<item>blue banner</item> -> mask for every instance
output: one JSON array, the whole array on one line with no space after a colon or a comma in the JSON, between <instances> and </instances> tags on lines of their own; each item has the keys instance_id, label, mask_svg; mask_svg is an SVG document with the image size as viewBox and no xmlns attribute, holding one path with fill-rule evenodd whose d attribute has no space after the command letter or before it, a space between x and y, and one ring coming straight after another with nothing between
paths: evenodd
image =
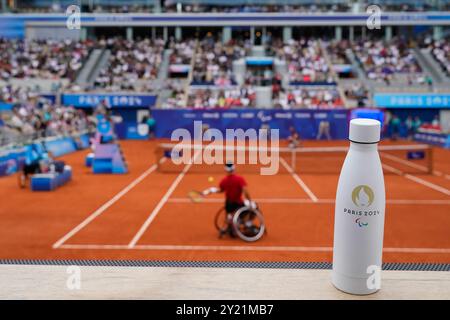
<instances>
[{"instance_id":1,"label":"blue banner","mask_svg":"<svg viewBox=\"0 0 450 320\"><path fill-rule=\"evenodd\" d=\"M327 121L330 123L330 134L333 139L347 139L348 135L348 128L349 114L347 110L301 110L289 111L285 110L249 109L227 110L155 110L151 112L156 121L155 128L155 136L161 138L170 138L173 131L177 129L182 128L189 130L193 136L194 121L199 121L211 128L219 129L224 134L226 129L259 129L263 127L267 127L271 129L279 129L280 138L285 138L289 136L289 129L292 125L296 129L302 139L316 139L320 122Z\"/></svg>"},{"instance_id":2,"label":"blue banner","mask_svg":"<svg viewBox=\"0 0 450 320\"><path fill-rule=\"evenodd\" d=\"M422 142L439 146L445 148L450 148L450 134L438 133L431 133L422 132L414 134L414 140L420 142Z\"/></svg>"},{"instance_id":3,"label":"blue banner","mask_svg":"<svg viewBox=\"0 0 450 320\"><path fill-rule=\"evenodd\" d=\"M377 107L394 108L450 108L450 94L433 94L374 94L374 102Z\"/></svg>"},{"instance_id":4,"label":"blue banner","mask_svg":"<svg viewBox=\"0 0 450 320\"><path fill-rule=\"evenodd\" d=\"M0 102L0 112L3 111L8 111L12 109L13 105L14 104L8 103L6 103Z\"/></svg>"},{"instance_id":5,"label":"blue banner","mask_svg":"<svg viewBox=\"0 0 450 320\"><path fill-rule=\"evenodd\" d=\"M53 104L57 103L56 102L56 94L49 93L47 94L45 93L40 95L41 97L46 99L47 100L48 100Z\"/></svg>"},{"instance_id":6,"label":"blue banner","mask_svg":"<svg viewBox=\"0 0 450 320\"><path fill-rule=\"evenodd\" d=\"M246 64L249 66L272 66L273 64L273 60L275 59L268 57L247 57L246 60Z\"/></svg>"},{"instance_id":7,"label":"blue banner","mask_svg":"<svg viewBox=\"0 0 450 320\"><path fill-rule=\"evenodd\" d=\"M146 108L152 107L155 105L157 97L156 95L148 95L140 94L142 95L126 94L92 94L89 93L85 94L62 94L62 105L71 105L75 107L82 108L88 108L95 107L104 101L111 107L123 107Z\"/></svg>"}]
</instances>

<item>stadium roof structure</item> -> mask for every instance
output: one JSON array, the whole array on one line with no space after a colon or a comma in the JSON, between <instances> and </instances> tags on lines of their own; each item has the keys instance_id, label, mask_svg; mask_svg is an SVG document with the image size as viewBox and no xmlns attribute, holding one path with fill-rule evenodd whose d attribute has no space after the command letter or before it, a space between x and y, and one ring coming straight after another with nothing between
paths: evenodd
<instances>
[{"instance_id":1,"label":"stadium roof structure","mask_svg":"<svg viewBox=\"0 0 450 320\"><path fill-rule=\"evenodd\" d=\"M203 13L163 14L85 14L81 13L81 26L91 27L112 26L233 26L331 26L366 26L370 14L362 13L309 13L305 14L293 13ZM450 12L386 12L381 15L381 23L385 26L417 26L450 25ZM0 24L6 19L16 19L22 21L27 25L40 26L65 26L67 18L65 14L25 14L15 15L5 14L0 16Z\"/></svg>"}]
</instances>

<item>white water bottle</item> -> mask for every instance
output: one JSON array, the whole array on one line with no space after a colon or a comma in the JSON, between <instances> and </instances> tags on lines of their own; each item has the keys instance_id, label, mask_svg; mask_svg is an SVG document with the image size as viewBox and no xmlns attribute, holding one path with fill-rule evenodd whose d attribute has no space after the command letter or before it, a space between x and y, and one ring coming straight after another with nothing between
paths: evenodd
<instances>
[{"instance_id":1,"label":"white water bottle","mask_svg":"<svg viewBox=\"0 0 450 320\"><path fill-rule=\"evenodd\" d=\"M345 292L353 294L369 294L378 291L381 281L380 277L381 271L385 210L385 191L384 180L381 163L377 148L380 137L380 122L375 119L351 119L349 133L350 147L344 162L339 179L336 197L333 258L332 282L335 287Z\"/></svg>"}]
</instances>

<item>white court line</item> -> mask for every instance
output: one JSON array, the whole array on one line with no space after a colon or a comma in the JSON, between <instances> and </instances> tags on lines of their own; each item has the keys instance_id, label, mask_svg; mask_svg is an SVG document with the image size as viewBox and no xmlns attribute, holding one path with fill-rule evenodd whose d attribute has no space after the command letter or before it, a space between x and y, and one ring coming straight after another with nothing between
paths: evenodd
<instances>
[{"instance_id":1,"label":"white court line","mask_svg":"<svg viewBox=\"0 0 450 320\"><path fill-rule=\"evenodd\" d=\"M59 247L68 240L99 216L138 184L150 174L157 169L157 164L153 164L153 165L139 176L107 202L104 204L90 215L83 221L69 232L56 242L52 245L55 249Z\"/></svg>"},{"instance_id":2,"label":"white court line","mask_svg":"<svg viewBox=\"0 0 450 320\"><path fill-rule=\"evenodd\" d=\"M276 203L287 204L291 203L295 204L308 203L316 203L311 200L312 199L307 198L303 199L301 198L295 199L297 198L268 198L270 199L264 198L252 198L252 200L258 203ZM188 203L197 204L192 202L193 201L188 198L172 198L167 201L170 203ZM223 203L224 201L223 199L213 198L211 199L202 199L201 203ZM323 202L320 199L317 203Z\"/></svg>"},{"instance_id":3,"label":"white court line","mask_svg":"<svg viewBox=\"0 0 450 320\"><path fill-rule=\"evenodd\" d=\"M311 199L313 202L317 202L319 200L318 199L315 195L304 182L293 170L286 162L283 158L280 158L280 161L282 164L291 174L294 179L307 194Z\"/></svg>"},{"instance_id":4,"label":"white court line","mask_svg":"<svg viewBox=\"0 0 450 320\"><path fill-rule=\"evenodd\" d=\"M404 177L410 180L423 185L432 189L438 191L447 195L450 195L450 190L440 186L417 177L410 174L404 174L402 171L385 164L382 164L383 168L384 168L399 175Z\"/></svg>"},{"instance_id":5,"label":"white court line","mask_svg":"<svg viewBox=\"0 0 450 320\"><path fill-rule=\"evenodd\" d=\"M405 160L393 155L386 154L380 151L380 155L387 158L397 162L402 163L409 166L420 170L426 172L428 172L428 168L425 166L410 162L410 161ZM446 179L450 179L450 175L449 175L437 170L435 170L431 173L436 176L440 176Z\"/></svg>"},{"instance_id":6,"label":"white court line","mask_svg":"<svg viewBox=\"0 0 450 320\"><path fill-rule=\"evenodd\" d=\"M281 204L330 204L335 203L335 199L320 199L315 202L310 199L296 198L254 198L253 200L257 203L264 204L262 203ZM450 200L427 200L391 199L387 199L386 202L388 204L403 204L407 205L414 204L439 205L450 205ZM171 198L166 202L171 203L191 203L195 205L198 205L188 198ZM202 202L207 203L223 203L223 199L213 198L215 199L203 199Z\"/></svg>"},{"instance_id":7,"label":"white court line","mask_svg":"<svg viewBox=\"0 0 450 320\"><path fill-rule=\"evenodd\" d=\"M384 248L383 250L384 252L395 253L441 253L446 254L450 253L450 248Z\"/></svg>"},{"instance_id":8,"label":"white court line","mask_svg":"<svg viewBox=\"0 0 450 320\"><path fill-rule=\"evenodd\" d=\"M434 175L442 177L448 180L450 180L450 175L437 170L434 170L433 173Z\"/></svg>"},{"instance_id":9,"label":"white court line","mask_svg":"<svg viewBox=\"0 0 450 320\"><path fill-rule=\"evenodd\" d=\"M436 205L450 205L450 200L419 200L397 199L394 199L390 200L386 200L386 203L389 204L417 204Z\"/></svg>"},{"instance_id":10,"label":"white court line","mask_svg":"<svg viewBox=\"0 0 450 320\"><path fill-rule=\"evenodd\" d=\"M135 235L128 245L131 248L135 247L136 244L148 228L155 218L164 205L168 200L187 172L195 161L195 160L200 154L201 150L194 155L189 164L186 165L182 171L177 177L164 195L148 217L144 223Z\"/></svg>"},{"instance_id":11,"label":"white court line","mask_svg":"<svg viewBox=\"0 0 450 320\"><path fill-rule=\"evenodd\" d=\"M450 190L435 184L427 181L415 176L409 174L405 174L405 177L411 180L424 185L430 188L445 194L450 196Z\"/></svg>"},{"instance_id":12,"label":"white court line","mask_svg":"<svg viewBox=\"0 0 450 320\"><path fill-rule=\"evenodd\" d=\"M106 245L84 244L65 244L60 247L60 249L67 249L78 250L82 249L93 250L128 250L132 249L137 250L162 251L248 251L271 252L332 252L333 247L283 246L218 246L196 245L136 245L133 247L126 245ZM450 254L450 248L384 248L382 251L392 253L431 253Z\"/></svg>"},{"instance_id":13,"label":"white court line","mask_svg":"<svg viewBox=\"0 0 450 320\"><path fill-rule=\"evenodd\" d=\"M380 154L381 156L389 159L399 163L402 163L413 168L426 172L428 172L428 168L425 166L414 163L411 162L400 158L396 156L391 155L380 152Z\"/></svg>"},{"instance_id":14,"label":"white court line","mask_svg":"<svg viewBox=\"0 0 450 320\"><path fill-rule=\"evenodd\" d=\"M385 169L394 173L401 176L403 175L403 172L395 168L388 165L382 163L383 170L384 169Z\"/></svg>"}]
</instances>

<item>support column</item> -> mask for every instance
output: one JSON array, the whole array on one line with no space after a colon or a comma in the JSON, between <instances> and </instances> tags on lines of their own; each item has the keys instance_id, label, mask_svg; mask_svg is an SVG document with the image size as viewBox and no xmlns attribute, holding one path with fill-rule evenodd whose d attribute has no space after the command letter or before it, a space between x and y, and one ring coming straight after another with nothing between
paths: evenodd
<instances>
[{"instance_id":1,"label":"support column","mask_svg":"<svg viewBox=\"0 0 450 320\"><path fill-rule=\"evenodd\" d=\"M126 37L128 41L133 40L133 28L131 27L127 27L126 30Z\"/></svg>"},{"instance_id":2,"label":"support column","mask_svg":"<svg viewBox=\"0 0 450 320\"><path fill-rule=\"evenodd\" d=\"M156 27L152 27L151 30L151 36L153 40L156 39Z\"/></svg>"},{"instance_id":3,"label":"support column","mask_svg":"<svg viewBox=\"0 0 450 320\"><path fill-rule=\"evenodd\" d=\"M182 40L182 32L181 27L176 27L175 30L175 38L177 41Z\"/></svg>"},{"instance_id":4,"label":"support column","mask_svg":"<svg viewBox=\"0 0 450 320\"><path fill-rule=\"evenodd\" d=\"M283 27L283 42L286 43L290 40L292 39L293 30L292 27Z\"/></svg>"},{"instance_id":5,"label":"support column","mask_svg":"<svg viewBox=\"0 0 450 320\"><path fill-rule=\"evenodd\" d=\"M232 31L231 27L223 27L222 36L222 41L223 43L227 43L231 40L232 36Z\"/></svg>"},{"instance_id":6,"label":"support column","mask_svg":"<svg viewBox=\"0 0 450 320\"><path fill-rule=\"evenodd\" d=\"M256 28L252 27L250 29L250 41L253 46L255 42L255 29Z\"/></svg>"},{"instance_id":7,"label":"support column","mask_svg":"<svg viewBox=\"0 0 450 320\"><path fill-rule=\"evenodd\" d=\"M366 39L366 37L367 27L365 26L362 27L361 35L362 39Z\"/></svg>"},{"instance_id":8,"label":"support column","mask_svg":"<svg viewBox=\"0 0 450 320\"><path fill-rule=\"evenodd\" d=\"M80 40L83 41L87 40L88 29L86 28L81 28L80 33Z\"/></svg>"},{"instance_id":9,"label":"support column","mask_svg":"<svg viewBox=\"0 0 450 320\"><path fill-rule=\"evenodd\" d=\"M385 29L385 39L386 41L390 41L392 38L392 26L387 26Z\"/></svg>"},{"instance_id":10,"label":"support column","mask_svg":"<svg viewBox=\"0 0 450 320\"><path fill-rule=\"evenodd\" d=\"M163 30L163 39L164 41L168 41L168 27L164 27Z\"/></svg>"},{"instance_id":11,"label":"support column","mask_svg":"<svg viewBox=\"0 0 450 320\"><path fill-rule=\"evenodd\" d=\"M441 40L443 36L443 34L442 27L440 26L434 26L433 29L433 36L434 40Z\"/></svg>"},{"instance_id":12,"label":"support column","mask_svg":"<svg viewBox=\"0 0 450 320\"><path fill-rule=\"evenodd\" d=\"M355 27L351 26L349 28L349 39L350 41L354 41L354 28Z\"/></svg>"},{"instance_id":13,"label":"support column","mask_svg":"<svg viewBox=\"0 0 450 320\"><path fill-rule=\"evenodd\" d=\"M336 28L335 26L335 40L339 41L342 40L342 28L341 26L337 26Z\"/></svg>"},{"instance_id":14,"label":"support column","mask_svg":"<svg viewBox=\"0 0 450 320\"><path fill-rule=\"evenodd\" d=\"M162 10L161 9L160 1L159 0L152 2L153 1L147 0L148 7L149 6L151 6L153 2L154 3L154 5L153 12L156 13L161 13Z\"/></svg>"}]
</instances>

